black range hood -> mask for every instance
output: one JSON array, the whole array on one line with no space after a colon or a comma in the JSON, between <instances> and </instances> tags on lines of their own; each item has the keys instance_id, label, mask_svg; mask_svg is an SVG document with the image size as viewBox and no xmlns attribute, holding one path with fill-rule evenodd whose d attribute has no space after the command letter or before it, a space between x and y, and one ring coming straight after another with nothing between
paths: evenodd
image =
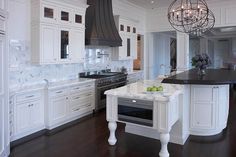
<instances>
[{"instance_id":1,"label":"black range hood","mask_svg":"<svg viewBox=\"0 0 236 157\"><path fill-rule=\"evenodd\" d=\"M85 43L86 45L95 46L106 46L115 47L122 46L122 40L119 34L115 24L112 7L112 0L87 0L87 4L89 5L86 12L86 24L85 39Z\"/></svg>"}]
</instances>

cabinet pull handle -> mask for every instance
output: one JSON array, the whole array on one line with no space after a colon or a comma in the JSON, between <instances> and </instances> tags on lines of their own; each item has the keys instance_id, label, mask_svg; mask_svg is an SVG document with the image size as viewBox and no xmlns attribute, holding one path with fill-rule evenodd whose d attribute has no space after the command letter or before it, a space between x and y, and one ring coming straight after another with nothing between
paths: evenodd
<instances>
[{"instance_id":1,"label":"cabinet pull handle","mask_svg":"<svg viewBox=\"0 0 236 157\"><path fill-rule=\"evenodd\" d=\"M74 109L73 111L79 111L80 109L79 107L78 109Z\"/></svg>"},{"instance_id":2,"label":"cabinet pull handle","mask_svg":"<svg viewBox=\"0 0 236 157\"><path fill-rule=\"evenodd\" d=\"M29 95L31 96L26 96L26 98L31 98L35 96L33 95Z\"/></svg>"},{"instance_id":3,"label":"cabinet pull handle","mask_svg":"<svg viewBox=\"0 0 236 157\"><path fill-rule=\"evenodd\" d=\"M55 92L58 94L62 93L64 91L57 91L59 92Z\"/></svg>"},{"instance_id":4,"label":"cabinet pull handle","mask_svg":"<svg viewBox=\"0 0 236 157\"><path fill-rule=\"evenodd\" d=\"M80 87L76 87L78 88L73 88L77 90L78 89L80 89Z\"/></svg>"},{"instance_id":5,"label":"cabinet pull handle","mask_svg":"<svg viewBox=\"0 0 236 157\"><path fill-rule=\"evenodd\" d=\"M80 99L80 97L76 97L75 100Z\"/></svg>"}]
</instances>

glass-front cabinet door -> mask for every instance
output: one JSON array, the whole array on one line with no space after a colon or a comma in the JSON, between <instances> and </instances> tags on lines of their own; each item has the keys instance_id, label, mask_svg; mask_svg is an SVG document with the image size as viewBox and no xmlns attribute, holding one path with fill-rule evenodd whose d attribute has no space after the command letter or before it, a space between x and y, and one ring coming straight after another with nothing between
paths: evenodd
<instances>
[{"instance_id":1,"label":"glass-front cabinet door","mask_svg":"<svg viewBox=\"0 0 236 157\"><path fill-rule=\"evenodd\" d=\"M131 38L129 36L127 39L127 52L126 50L127 54L126 53L127 57L130 57L131 55Z\"/></svg>"},{"instance_id":2,"label":"glass-front cabinet door","mask_svg":"<svg viewBox=\"0 0 236 157\"><path fill-rule=\"evenodd\" d=\"M69 54L70 56L69 51L69 45L70 31L68 30L61 30L60 33L60 58L61 60L65 60L69 59Z\"/></svg>"},{"instance_id":3,"label":"glass-front cabinet door","mask_svg":"<svg viewBox=\"0 0 236 157\"><path fill-rule=\"evenodd\" d=\"M57 20L57 9L56 7L52 5L47 5L49 4L45 5L43 3L42 8L42 14L41 18L42 16L42 21L53 23L55 23Z\"/></svg>"},{"instance_id":4,"label":"glass-front cabinet door","mask_svg":"<svg viewBox=\"0 0 236 157\"><path fill-rule=\"evenodd\" d=\"M78 12L75 11L73 15L73 20L72 20L74 25L77 26L83 26L85 22L84 15L82 13Z\"/></svg>"},{"instance_id":5,"label":"glass-front cabinet door","mask_svg":"<svg viewBox=\"0 0 236 157\"><path fill-rule=\"evenodd\" d=\"M65 24L71 24L72 22L72 15L73 17L72 12L73 14L72 10L66 9L60 9L60 14L59 12L60 19L60 23Z\"/></svg>"}]
</instances>

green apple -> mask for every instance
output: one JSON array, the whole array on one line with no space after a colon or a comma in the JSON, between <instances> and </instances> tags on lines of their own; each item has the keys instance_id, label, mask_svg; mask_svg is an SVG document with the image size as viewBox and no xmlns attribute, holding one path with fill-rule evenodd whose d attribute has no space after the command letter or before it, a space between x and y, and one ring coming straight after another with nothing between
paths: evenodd
<instances>
[{"instance_id":1,"label":"green apple","mask_svg":"<svg viewBox=\"0 0 236 157\"><path fill-rule=\"evenodd\" d=\"M163 91L164 90L162 86L159 86L158 89L158 91Z\"/></svg>"},{"instance_id":2,"label":"green apple","mask_svg":"<svg viewBox=\"0 0 236 157\"><path fill-rule=\"evenodd\" d=\"M147 91L149 92L152 91L152 87L147 87Z\"/></svg>"}]
</instances>

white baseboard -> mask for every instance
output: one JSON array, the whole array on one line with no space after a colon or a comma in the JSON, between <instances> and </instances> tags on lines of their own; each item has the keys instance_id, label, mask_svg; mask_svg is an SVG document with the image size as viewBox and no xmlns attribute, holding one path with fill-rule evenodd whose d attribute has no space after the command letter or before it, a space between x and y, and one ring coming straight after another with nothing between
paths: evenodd
<instances>
[{"instance_id":1,"label":"white baseboard","mask_svg":"<svg viewBox=\"0 0 236 157\"><path fill-rule=\"evenodd\" d=\"M127 124L126 123L125 132L133 134L142 136L155 139L159 140L160 135L159 134L156 130L149 128L138 126ZM184 145L184 144L188 138L189 135L187 135L184 137L174 136L174 135L170 133L170 143L178 144L180 145Z\"/></svg>"}]
</instances>

